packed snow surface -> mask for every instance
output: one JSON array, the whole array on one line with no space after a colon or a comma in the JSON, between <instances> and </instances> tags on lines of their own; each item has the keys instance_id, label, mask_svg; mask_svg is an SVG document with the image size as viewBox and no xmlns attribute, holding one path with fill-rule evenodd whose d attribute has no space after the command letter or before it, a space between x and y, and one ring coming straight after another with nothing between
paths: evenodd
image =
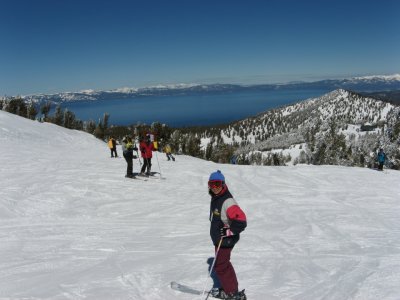
<instances>
[{"instance_id":1,"label":"packed snow surface","mask_svg":"<svg viewBox=\"0 0 400 300\"><path fill-rule=\"evenodd\" d=\"M209 196L207 192L207 182L210 172L220 169L225 175L228 186L247 216L248 224L232 254L232 262L236 270L241 290L245 288L249 300L312 299L360 300L400 299L400 172L389 170L380 172L364 168L301 165L286 167L241 166L218 164L178 154L175 162L167 161L163 153L154 153L153 170L160 171L166 179L132 180L124 178L126 166L124 159L111 157L106 144L87 134L25 119L0 111L0 299L123 299L168 300L202 299L201 297L174 291L169 286L172 280L200 290L212 287L212 279L207 280L209 258L215 254L209 236ZM134 160L135 171L139 171L139 160Z\"/></svg>"}]
</instances>

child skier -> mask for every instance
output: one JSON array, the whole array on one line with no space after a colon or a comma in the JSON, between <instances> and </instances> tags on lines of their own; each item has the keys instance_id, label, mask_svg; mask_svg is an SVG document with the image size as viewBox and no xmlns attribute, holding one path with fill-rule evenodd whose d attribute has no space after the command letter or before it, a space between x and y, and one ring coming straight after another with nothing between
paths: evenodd
<instances>
[{"instance_id":1,"label":"child skier","mask_svg":"<svg viewBox=\"0 0 400 300\"><path fill-rule=\"evenodd\" d=\"M215 257L215 271L221 284L222 288L217 288L212 290L211 294L216 298L231 300L247 300L244 290L238 291L238 283L235 271L230 261L231 252L234 246L239 240L240 234L247 226L246 216L230 193L226 184L224 175L218 170L210 175L208 183L209 194L211 195L210 216L211 225L210 232L211 238L215 247L216 252Z\"/></svg>"}]
</instances>

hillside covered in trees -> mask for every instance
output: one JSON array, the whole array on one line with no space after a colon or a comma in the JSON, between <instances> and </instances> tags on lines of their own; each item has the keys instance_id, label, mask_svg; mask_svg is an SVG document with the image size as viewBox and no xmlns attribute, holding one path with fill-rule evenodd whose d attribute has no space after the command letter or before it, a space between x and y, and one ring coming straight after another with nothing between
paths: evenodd
<instances>
[{"instance_id":1,"label":"hillside covered in trees","mask_svg":"<svg viewBox=\"0 0 400 300\"><path fill-rule=\"evenodd\" d=\"M240 164L279 165L302 163L315 164L327 164L357 166L373 166L377 149L383 147L388 157L388 167L398 167L400 163L399 143L400 139L400 107L395 105L349 91L339 89L318 98L306 100L295 104L267 111L254 117L243 120L219 127L190 129L185 135L191 136L195 133L195 137L199 138L204 158L227 163L232 156L236 156L236 162ZM297 149L297 151L288 151L288 149Z\"/></svg>"}]
</instances>

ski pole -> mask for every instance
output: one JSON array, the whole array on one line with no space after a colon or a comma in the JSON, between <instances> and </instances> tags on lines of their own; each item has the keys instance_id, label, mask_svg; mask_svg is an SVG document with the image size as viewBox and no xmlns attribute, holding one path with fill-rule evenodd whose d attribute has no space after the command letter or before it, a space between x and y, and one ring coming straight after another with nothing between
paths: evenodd
<instances>
[{"instance_id":1,"label":"ski pole","mask_svg":"<svg viewBox=\"0 0 400 300\"><path fill-rule=\"evenodd\" d=\"M156 151L156 158L158 165L160 173L160 178L162 178L162 174L159 162L157 152L159 151Z\"/></svg>"},{"instance_id":2,"label":"ski pole","mask_svg":"<svg viewBox=\"0 0 400 300\"><path fill-rule=\"evenodd\" d=\"M139 168L139 172L137 173L141 173L141 170L142 164L139 157L138 156Z\"/></svg>"},{"instance_id":3,"label":"ski pole","mask_svg":"<svg viewBox=\"0 0 400 300\"><path fill-rule=\"evenodd\" d=\"M222 243L223 237L224 236L222 236L218 244L217 248L215 252L215 256L212 264L207 278L204 285L203 291L201 295L201 299L203 299L208 281L211 276L211 274L213 270L218 254ZM208 294L206 300L208 299L209 293Z\"/></svg>"},{"instance_id":4,"label":"ski pole","mask_svg":"<svg viewBox=\"0 0 400 300\"><path fill-rule=\"evenodd\" d=\"M138 159L141 167L142 163L139 155L138 150L136 150Z\"/></svg>"}]
</instances>

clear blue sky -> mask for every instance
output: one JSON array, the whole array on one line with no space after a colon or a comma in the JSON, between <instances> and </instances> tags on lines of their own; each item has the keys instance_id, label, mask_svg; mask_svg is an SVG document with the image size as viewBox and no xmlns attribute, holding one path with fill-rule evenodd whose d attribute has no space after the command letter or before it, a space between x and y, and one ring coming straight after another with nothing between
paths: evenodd
<instances>
[{"instance_id":1,"label":"clear blue sky","mask_svg":"<svg viewBox=\"0 0 400 300\"><path fill-rule=\"evenodd\" d=\"M240 1L230 0L159 0L0 0L0 95L9 95L71 91L87 89L112 89L122 87L140 87L158 84L189 83L267 83L367 75L386 75L400 72L400 0L317 0L313 1L291 0Z\"/></svg>"}]
</instances>

